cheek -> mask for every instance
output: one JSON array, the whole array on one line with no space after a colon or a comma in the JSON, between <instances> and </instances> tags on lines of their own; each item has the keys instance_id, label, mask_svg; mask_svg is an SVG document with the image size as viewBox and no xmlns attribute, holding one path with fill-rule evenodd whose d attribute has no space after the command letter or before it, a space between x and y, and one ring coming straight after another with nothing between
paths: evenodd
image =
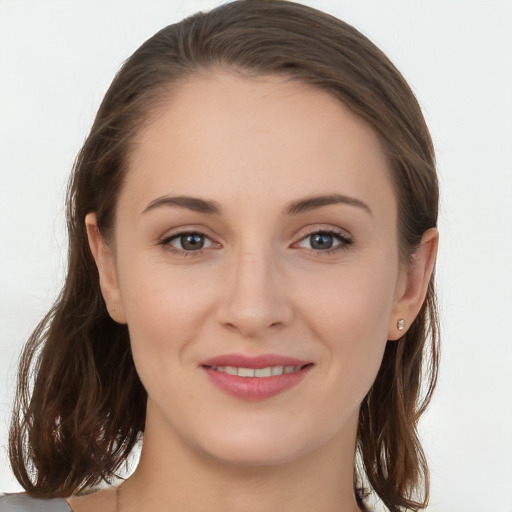
<instances>
[{"instance_id":1,"label":"cheek","mask_svg":"<svg viewBox=\"0 0 512 512\"><path fill-rule=\"evenodd\" d=\"M305 314L308 309L317 321L312 321L325 335L339 333L341 337L340 342L347 338L352 340L355 345L363 344L387 336L387 326L394 304L395 289L398 273L397 265L393 259L389 258L378 265L373 264L363 265L351 265L320 274L303 277L302 282L303 295L302 302Z\"/></svg>"},{"instance_id":2,"label":"cheek","mask_svg":"<svg viewBox=\"0 0 512 512\"><path fill-rule=\"evenodd\" d=\"M155 334L164 332L168 332L167 341L172 338L173 331L180 329L183 323L188 324L192 319L200 319L200 313L206 305L209 288L208 281L199 273L192 274L161 262L153 262L155 258L147 257L143 254L139 257L135 256L119 263L120 288L129 327L139 327Z\"/></svg>"},{"instance_id":3,"label":"cheek","mask_svg":"<svg viewBox=\"0 0 512 512\"><path fill-rule=\"evenodd\" d=\"M208 306L207 299L209 293L201 279L191 281L186 272L173 270L169 265L152 262L143 256L127 258L119 264L120 288L129 331L133 355L138 372L146 387L156 378L171 374L170 369L175 368L184 363L183 356L184 350L196 337L207 317L206 310Z\"/></svg>"},{"instance_id":4,"label":"cheek","mask_svg":"<svg viewBox=\"0 0 512 512\"><path fill-rule=\"evenodd\" d=\"M397 274L391 270L396 267L390 259L390 265L370 266L359 269L352 267L346 272L340 272L320 280L315 279L316 289L306 283L305 289L309 289L309 293L304 294L303 304L310 303L307 315L315 337L323 342L323 349L328 351L329 356L325 359L330 366L325 386L338 393L341 388L345 397L355 403L362 400L371 386L378 372L386 345L389 319L393 309L395 286Z\"/></svg>"}]
</instances>

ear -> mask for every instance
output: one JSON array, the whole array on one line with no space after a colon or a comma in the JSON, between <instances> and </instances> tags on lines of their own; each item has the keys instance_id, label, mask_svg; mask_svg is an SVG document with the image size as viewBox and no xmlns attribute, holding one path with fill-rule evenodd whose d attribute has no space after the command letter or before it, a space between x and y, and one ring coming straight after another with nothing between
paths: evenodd
<instances>
[{"instance_id":1,"label":"ear","mask_svg":"<svg viewBox=\"0 0 512 512\"><path fill-rule=\"evenodd\" d=\"M90 213L86 215L85 221L89 245L92 254L98 269L101 292L105 301L107 309L112 319L119 323L126 323L125 315L117 278L115 256L111 247L106 241L101 234L97 224L97 218L95 213Z\"/></svg>"},{"instance_id":2,"label":"ear","mask_svg":"<svg viewBox=\"0 0 512 512\"><path fill-rule=\"evenodd\" d=\"M438 242L438 232L436 228L430 228L423 235L419 246L413 256L410 264L403 270L398 283L393 310L390 319L388 327L388 340L396 340L403 336L419 312L424 302L434 267L437 254ZM404 324L400 330L400 323Z\"/></svg>"}]
</instances>

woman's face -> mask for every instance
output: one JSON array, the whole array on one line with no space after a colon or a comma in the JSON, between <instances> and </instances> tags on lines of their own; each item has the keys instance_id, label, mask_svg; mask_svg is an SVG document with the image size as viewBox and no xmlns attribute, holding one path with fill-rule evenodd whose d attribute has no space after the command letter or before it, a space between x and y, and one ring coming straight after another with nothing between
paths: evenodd
<instances>
[{"instance_id":1,"label":"woman's face","mask_svg":"<svg viewBox=\"0 0 512 512\"><path fill-rule=\"evenodd\" d=\"M103 247L99 263L105 299L116 320L128 324L136 367L149 396L147 433L204 455L237 464L263 464L284 462L329 447L354 445L360 404L376 377L387 340L399 337L396 326L406 279L399 263L396 202L390 181L388 164L373 130L327 93L283 77L248 78L221 69L186 81L138 138L118 204L113 245Z\"/></svg>"}]
</instances>

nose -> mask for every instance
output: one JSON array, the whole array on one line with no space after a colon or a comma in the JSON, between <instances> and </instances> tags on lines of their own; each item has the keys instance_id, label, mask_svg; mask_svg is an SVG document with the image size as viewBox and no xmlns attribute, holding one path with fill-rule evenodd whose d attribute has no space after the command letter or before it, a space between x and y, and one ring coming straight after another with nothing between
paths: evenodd
<instances>
[{"instance_id":1,"label":"nose","mask_svg":"<svg viewBox=\"0 0 512 512\"><path fill-rule=\"evenodd\" d=\"M283 275L268 252L264 251L253 252L245 251L234 257L234 261L230 262L228 271L229 275L224 283L222 299L218 309L218 320L227 329L238 332L242 337L257 339L272 331L278 331L289 324L293 316L293 309Z\"/></svg>"}]
</instances>

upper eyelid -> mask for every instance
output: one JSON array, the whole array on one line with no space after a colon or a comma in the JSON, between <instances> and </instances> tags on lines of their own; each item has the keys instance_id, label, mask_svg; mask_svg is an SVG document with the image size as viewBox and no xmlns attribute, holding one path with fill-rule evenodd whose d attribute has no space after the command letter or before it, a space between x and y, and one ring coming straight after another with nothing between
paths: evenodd
<instances>
[{"instance_id":1,"label":"upper eyelid","mask_svg":"<svg viewBox=\"0 0 512 512\"><path fill-rule=\"evenodd\" d=\"M198 227L180 227L172 229L167 230L164 234L158 237L158 242L156 243L161 243L162 241L169 240L188 234L198 234L209 238L213 241L217 238L219 238L214 235L209 234L210 230L203 226Z\"/></svg>"},{"instance_id":2,"label":"upper eyelid","mask_svg":"<svg viewBox=\"0 0 512 512\"><path fill-rule=\"evenodd\" d=\"M314 227L301 234L299 239L298 237L298 241L302 240L307 237L318 233L331 234L338 237L347 239L353 241L353 236L346 229L335 227L326 226L322 227Z\"/></svg>"}]
</instances>

